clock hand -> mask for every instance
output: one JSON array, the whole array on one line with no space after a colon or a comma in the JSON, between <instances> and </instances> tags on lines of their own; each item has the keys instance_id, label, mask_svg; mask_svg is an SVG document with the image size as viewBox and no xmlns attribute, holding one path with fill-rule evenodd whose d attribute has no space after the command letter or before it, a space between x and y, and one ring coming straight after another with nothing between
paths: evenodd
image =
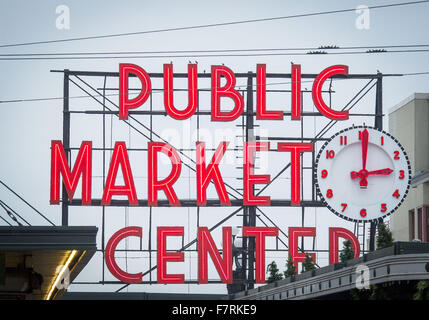
<instances>
[{"instance_id":1,"label":"clock hand","mask_svg":"<svg viewBox=\"0 0 429 320\"><path fill-rule=\"evenodd\" d=\"M351 173L351 178L354 179L359 178L361 179L360 184L361 187L365 187L367 186L367 182L366 178L368 175L368 171L366 170L360 170L359 172L353 171Z\"/></svg>"},{"instance_id":2,"label":"clock hand","mask_svg":"<svg viewBox=\"0 0 429 320\"><path fill-rule=\"evenodd\" d=\"M367 180L368 170L367 172L366 167L368 148L368 144L369 134L367 129L365 128L362 133L362 164L363 168L362 169L359 173L361 178L360 185L361 188L366 188L368 184Z\"/></svg>"},{"instance_id":3,"label":"clock hand","mask_svg":"<svg viewBox=\"0 0 429 320\"><path fill-rule=\"evenodd\" d=\"M368 145L369 133L367 129L364 129L362 133L362 160L363 168L361 169L365 170L366 169L367 155L368 149Z\"/></svg>"},{"instance_id":4,"label":"clock hand","mask_svg":"<svg viewBox=\"0 0 429 320\"><path fill-rule=\"evenodd\" d=\"M351 177L352 179L361 178L360 185L362 187L366 187L367 185L367 176L372 175L390 175L393 171L393 170L389 168L384 168L386 169L382 169L373 171L368 171L364 169L360 170L359 172L353 171L351 173Z\"/></svg>"},{"instance_id":5,"label":"clock hand","mask_svg":"<svg viewBox=\"0 0 429 320\"><path fill-rule=\"evenodd\" d=\"M355 179L361 176L360 173L361 172L352 171L351 174L351 178L354 179Z\"/></svg>"},{"instance_id":6,"label":"clock hand","mask_svg":"<svg viewBox=\"0 0 429 320\"><path fill-rule=\"evenodd\" d=\"M373 171L369 171L368 174L369 175L389 175L394 171L388 168L384 168L386 169L382 169Z\"/></svg>"}]
</instances>

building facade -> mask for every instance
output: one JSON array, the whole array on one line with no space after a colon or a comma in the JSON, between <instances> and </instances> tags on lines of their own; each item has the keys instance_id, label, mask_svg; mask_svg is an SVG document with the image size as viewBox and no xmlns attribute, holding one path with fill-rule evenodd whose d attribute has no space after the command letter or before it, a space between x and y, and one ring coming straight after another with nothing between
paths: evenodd
<instances>
[{"instance_id":1,"label":"building facade","mask_svg":"<svg viewBox=\"0 0 429 320\"><path fill-rule=\"evenodd\" d=\"M390 225L395 241L410 241L418 239L423 242L429 242L429 131L429 93L415 93L389 110L389 132L399 140L408 155L411 166L411 186L407 197L397 211L391 217Z\"/></svg>"}]
</instances>

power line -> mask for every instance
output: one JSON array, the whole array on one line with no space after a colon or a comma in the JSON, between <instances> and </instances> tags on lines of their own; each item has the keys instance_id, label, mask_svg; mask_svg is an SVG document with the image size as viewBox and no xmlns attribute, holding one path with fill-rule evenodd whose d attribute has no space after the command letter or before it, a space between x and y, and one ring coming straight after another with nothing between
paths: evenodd
<instances>
[{"instance_id":1,"label":"power line","mask_svg":"<svg viewBox=\"0 0 429 320\"><path fill-rule=\"evenodd\" d=\"M5 211L12 220L16 222L19 226L23 226L23 224L18 220L16 216L17 216L29 226L31 226L31 224L27 221L20 215L3 201L1 199L0 201L0 205Z\"/></svg>"},{"instance_id":2,"label":"power line","mask_svg":"<svg viewBox=\"0 0 429 320\"><path fill-rule=\"evenodd\" d=\"M49 97L45 98L38 98L18 99L4 100L0 100L0 104L3 103L7 103L30 102L47 101L54 100L62 100L65 98L63 97ZM276 85L287 84L291 84L292 82L288 81L290 82L278 82L266 83L267 86ZM82 95L78 96L72 96L68 98L70 99L87 98L91 98L90 96L86 95ZM158 93L162 93L165 91L162 89L152 89L152 94ZM120 94L117 93L113 94L105 94L104 96L120 96L118 95ZM247 88L247 85L239 85L235 87L238 88ZM303 80L305 81L301 81L301 83L305 83L314 82L311 80ZM211 90L211 88L201 88L197 90ZM190 89L188 89L180 89L182 91L186 91ZM170 91L178 91L179 89L174 89ZM251 87L257 87L256 83ZM100 92L99 94L101 96L103 96ZM335 79L338 80L343 80L341 79Z\"/></svg>"},{"instance_id":3,"label":"power line","mask_svg":"<svg viewBox=\"0 0 429 320\"><path fill-rule=\"evenodd\" d=\"M0 57L15 57L38 56L80 56L103 55L114 55L137 54L171 54L198 53L212 53L245 52L279 51L306 51L323 49L324 50L336 50L373 49L403 48L416 48L429 47L429 44L403 44L401 45L372 45L350 46L330 46L308 47L275 48L257 48L235 49L216 49L194 50L175 50L153 51L110 51L88 52L61 52L39 53L14 53L0 54Z\"/></svg>"},{"instance_id":4,"label":"power line","mask_svg":"<svg viewBox=\"0 0 429 320\"><path fill-rule=\"evenodd\" d=\"M27 201L21 196L17 193L11 188L2 181L0 179L0 184L1 184L17 197L42 217L48 222L52 225L55 226L55 224L44 215ZM22 219L29 224L27 221L25 221L21 216L21 220ZM1 199L0 201L1 203Z\"/></svg>"},{"instance_id":5,"label":"power line","mask_svg":"<svg viewBox=\"0 0 429 320\"><path fill-rule=\"evenodd\" d=\"M18 226L24 226L19 221L13 214L5 205L0 199L0 205L5 211L9 217L11 219L16 222ZM4 218L3 221L7 222L8 223ZM13 226L10 223L8 224L11 226Z\"/></svg>"},{"instance_id":6,"label":"power line","mask_svg":"<svg viewBox=\"0 0 429 320\"><path fill-rule=\"evenodd\" d=\"M0 100L0 103L10 103L29 102L45 101L56 100L61 100L65 98L63 97L48 97L46 98L36 98L20 99L4 100ZM78 96L68 97L71 98L75 99L78 98L88 98L88 96L86 95L80 95L82 96Z\"/></svg>"},{"instance_id":7,"label":"power line","mask_svg":"<svg viewBox=\"0 0 429 320\"><path fill-rule=\"evenodd\" d=\"M14 57L0 58L0 61L12 61L35 60L91 60L114 59L145 59L168 58L203 58L226 57L249 57L272 56L292 56L315 55L373 55L378 54L401 53L424 53L429 52L429 49L408 49L410 50L370 51L335 52L329 53L325 51L311 52L283 53L249 53L239 54L241 53L233 54L229 53L223 54L205 54L183 55L147 55L139 56L141 55L123 56L74 56L66 57L62 56L48 57Z\"/></svg>"},{"instance_id":8,"label":"power line","mask_svg":"<svg viewBox=\"0 0 429 320\"><path fill-rule=\"evenodd\" d=\"M127 36L148 34L168 32L188 30L207 28L253 23L270 21L283 20L295 18L311 17L312 16L325 15L342 13L355 11L357 8L350 8L346 9L334 10L299 14L293 15L274 17L262 18L219 23L171 28L133 32L101 35L71 38L52 40L37 41L0 45L0 48L24 46L33 45L66 42L88 40L110 38ZM422 1L417 1L373 6L369 6L368 9L377 9L413 5L420 4L429 2L429 0Z\"/></svg>"},{"instance_id":9,"label":"power line","mask_svg":"<svg viewBox=\"0 0 429 320\"><path fill-rule=\"evenodd\" d=\"M0 216L1 221L2 220L10 226L12 226L12 224L7 221L7 220Z\"/></svg>"}]
</instances>

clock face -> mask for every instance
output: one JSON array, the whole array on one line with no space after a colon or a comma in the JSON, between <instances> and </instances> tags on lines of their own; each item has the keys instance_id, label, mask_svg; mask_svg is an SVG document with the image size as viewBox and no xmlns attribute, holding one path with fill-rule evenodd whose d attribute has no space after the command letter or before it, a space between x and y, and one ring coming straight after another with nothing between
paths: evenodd
<instances>
[{"instance_id":1,"label":"clock face","mask_svg":"<svg viewBox=\"0 0 429 320\"><path fill-rule=\"evenodd\" d=\"M408 158L403 148L396 139L386 132L370 127L359 126L346 129L339 132L327 141L322 147L316 159L316 189L322 200L330 210L342 218L352 221L368 221L380 219L394 212L402 202L408 192L411 172Z\"/></svg>"}]
</instances>

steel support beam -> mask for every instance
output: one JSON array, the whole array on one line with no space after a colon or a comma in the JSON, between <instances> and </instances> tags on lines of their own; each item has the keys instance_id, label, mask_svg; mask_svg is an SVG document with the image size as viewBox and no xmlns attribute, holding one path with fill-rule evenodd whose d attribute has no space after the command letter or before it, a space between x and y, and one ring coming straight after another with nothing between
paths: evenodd
<instances>
[{"instance_id":1,"label":"steel support beam","mask_svg":"<svg viewBox=\"0 0 429 320\"><path fill-rule=\"evenodd\" d=\"M64 70L63 96L63 145L66 156L70 164L71 157L70 144L70 124L69 101L69 75L68 70ZM68 212L69 214L68 206L68 202L65 200L69 198L68 197L65 187L63 183L62 190L62 226L68 226Z\"/></svg>"}]
</instances>

